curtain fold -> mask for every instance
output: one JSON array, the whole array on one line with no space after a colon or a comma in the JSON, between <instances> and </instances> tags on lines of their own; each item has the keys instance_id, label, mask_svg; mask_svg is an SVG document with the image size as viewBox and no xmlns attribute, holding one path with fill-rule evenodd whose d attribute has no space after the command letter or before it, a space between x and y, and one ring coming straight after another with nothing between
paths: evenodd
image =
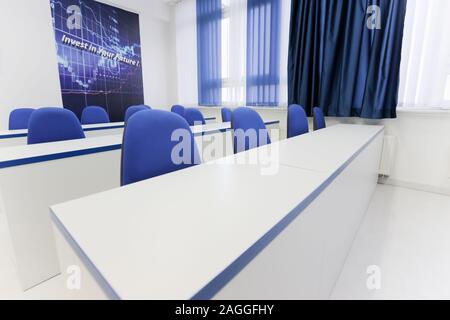
<instances>
[{"instance_id":1,"label":"curtain fold","mask_svg":"<svg viewBox=\"0 0 450 320\"><path fill-rule=\"evenodd\" d=\"M279 106L280 66L280 42L281 8L280 0L248 0L247 5L247 65L246 98L248 106Z\"/></svg>"},{"instance_id":2,"label":"curtain fold","mask_svg":"<svg viewBox=\"0 0 450 320\"><path fill-rule=\"evenodd\" d=\"M348 0L344 1L326 0L298 0L292 1L288 71L288 95L290 104L301 104L310 115L313 107L320 106L326 115L340 117L357 117L377 119L384 118L395 118L398 99L399 77L403 32L407 0Z\"/></svg>"},{"instance_id":3,"label":"curtain fold","mask_svg":"<svg viewBox=\"0 0 450 320\"><path fill-rule=\"evenodd\" d=\"M197 8L197 48L198 70L198 100L199 105L210 106L220 106L222 102L222 78L221 69L222 65L221 50L221 32L222 10L221 0L197 0L196 4Z\"/></svg>"}]
</instances>

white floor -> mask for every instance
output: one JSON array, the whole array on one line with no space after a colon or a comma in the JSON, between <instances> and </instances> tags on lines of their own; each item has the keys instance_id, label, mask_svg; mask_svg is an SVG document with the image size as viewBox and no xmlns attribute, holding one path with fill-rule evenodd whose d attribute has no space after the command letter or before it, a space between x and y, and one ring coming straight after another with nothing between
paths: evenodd
<instances>
[{"instance_id":1,"label":"white floor","mask_svg":"<svg viewBox=\"0 0 450 320\"><path fill-rule=\"evenodd\" d=\"M450 299L450 197L395 187L387 186L378 186L364 222L360 229L339 280L332 295L332 299ZM367 272L369 266L376 266L380 272L380 290L368 290L367 281L370 276Z\"/></svg>"},{"instance_id":2,"label":"white floor","mask_svg":"<svg viewBox=\"0 0 450 320\"><path fill-rule=\"evenodd\" d=\"M450 299L450 197L443 196L406 189L379 185L365 219L357 236L340 278L336 284L331 299ZM0 299L90 299L102 296L97 293L67 290L66 282L69 276L64 274L26 292L22 292L15 273L13 262L5 252L10 249L5 246L4 232L0 232ZM380 272L381 290L368 290L367 281L370 275L366 272L369 266L376 266ZM4 227L4 216L0 214L0 228Z\"/></svg>"}]
</instances>

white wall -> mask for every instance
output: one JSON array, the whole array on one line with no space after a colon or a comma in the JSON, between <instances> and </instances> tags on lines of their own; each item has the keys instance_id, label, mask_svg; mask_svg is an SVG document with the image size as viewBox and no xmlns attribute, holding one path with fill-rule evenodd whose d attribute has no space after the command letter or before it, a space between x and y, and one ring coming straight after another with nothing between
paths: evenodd
<instances>
[{"instance_id":1,"label":"white wall","mask_svg":"<svg viewBox=\"0 0 450 320\"><path fill-rule=\"evenodd\" d=\"M198 104L198 89L197 66L197 37L196 14L196 0L185 0L175 6L174 10L176 49L178 96L179 103L189 106Z\"/></svg>"},{"instance_id":2,"label":"white wall","mask_svg":"<svg viewBox=\"0 0 450 320\"><path fill-rule=\"evenodd\" d=\"M421 110L409 111L398 109L398 119L374 120L367 120L356 118L327 118L327 124L332 125L339 123L351 123L380 124L385 126L385 134L394 136L396 140L396 149L395 158L390 177L384 182L393 185L406 187L424 191L450 195L450 111L438 110ZM285 108L256 108L264 120L280 120L280 137L285 140L287 132L287 112ZM220 119L220 108L201 107L201 112L208 116L215 116Z\"/></svg>"},{"instance_id":3,"label":"white wall","mask_svg":"<svg viewBox=\"0 0 450 320\"><path fill-rule=\"evenodd\" d=\"M0 38L2 43L0 50L0 129L7 129L9 114L11 110L17 107L51 106L62 106L54 36L51 21L51 14L49 0L16 0L14 1L0 1Z\"/></svg>"},{"instance_id":4,"label":"white wall","mask_svg":"<svg viewBox=\"0 0 450 320\"><path fill-rule=\"evenodd\" d=\"M49 0L23 0L5 1L1 0L0 5L0 38L2 42L0 50L0 130L7 128L10 110L19 107L61 106L62 102L58 72L55 44ZM172 8L161 0L108 0L103 2L139 13L140 19L145 103L156 108L168 108L177 100L175 52L174 47L174 34Z\"/></svg>"}]
</instances>

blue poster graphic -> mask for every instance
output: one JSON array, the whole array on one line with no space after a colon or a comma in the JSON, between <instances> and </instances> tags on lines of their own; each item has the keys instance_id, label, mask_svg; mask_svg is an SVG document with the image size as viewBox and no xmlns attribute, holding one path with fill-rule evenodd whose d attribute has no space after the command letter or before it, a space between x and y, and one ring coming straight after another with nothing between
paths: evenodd
<instances>
[{"instance_id":1,"label":"blue poster graphic","mask_svg":"<svg viewBox=\"0 0 450 320\"><path fill-rule=\"evenodd\" d=\"M79 118L85 106L102 106L108 113L112 121L123 121L125 110L130 106L144 103L141 49L139 22L139 15L125 10L91 0L50 0L56 42L59 73L64 107L76 113Z\"/></svg>"}]
</instances>

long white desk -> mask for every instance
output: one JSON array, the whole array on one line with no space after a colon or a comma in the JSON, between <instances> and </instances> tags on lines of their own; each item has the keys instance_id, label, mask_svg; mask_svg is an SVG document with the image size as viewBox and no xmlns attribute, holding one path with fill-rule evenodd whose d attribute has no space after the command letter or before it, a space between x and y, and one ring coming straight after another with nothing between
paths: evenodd
<instances>
[{"instance_id":1,"label":"long white desk","mask_svg":"<svg viewBox=\"0 0 450 320\"><path fill-rule=\"evenodd\" d=\"M82 126L85 133L86 137L94 137L106 135L122 134L125 126L125 122L118 122L114 123L108 123L100 124L84 125ZM0 147L14 146L19 145L23 145L27 144L28 130L5 130L0 132ZM216 117L205 118L206 121L211 121L216 120Z\"/></svg>"},{"instance_id":2,"label":"long white desk","mask_svg":"<svg viewBox=\"0 0 450 320\"><path fill-rule=\"evenodd\" d=\"M342 268L377 182L378 168L381 153L383 128L378 126L337 125L314 133L273 144L270 148L277 153L268 163L278 165L277 170L264 175L267 163L245 164L242 159L269 150L264 147L224 159L142 182L51 207L54 224L82 263L110 299L324 299L328 298Z\"/></svg>"},{"instance_id":3,"label":"long white desk","mask_svg":"<svg viewBox=\"0 0 450 320\"><path fill-rule=\"evenodd\" d=\"M6 215L19 278L24 289L30 288L60 273L60 269L48 209L50 205L78 198L120 186L120 170L122 139L122 134L35 145L26 145L0 148L0 198L2 205L0 212ZM222 141L223 135L230 135L231 123L215 123L202 126L191 127L201 152L208 147L207 141L215 138ZM267 121L267 125L276 125L279 121Z\"/></svg>"},{"instance_id":4,"label":"long white desk","mask_svg":"<svg viewBox=\"0 0 450 320\"><path fill-rule=\"evenodd\" d=\"M123 131L125 125L124 122L119 122L117 123L111 123L88 125L84 125L82 126L85 133L86 137L93 137L107 135L121 134ZM22 145L26 145L27 143L28 130L7 130L3 131L0 131L0 147L4 147Z\"/></svg>"}]
</instances>

